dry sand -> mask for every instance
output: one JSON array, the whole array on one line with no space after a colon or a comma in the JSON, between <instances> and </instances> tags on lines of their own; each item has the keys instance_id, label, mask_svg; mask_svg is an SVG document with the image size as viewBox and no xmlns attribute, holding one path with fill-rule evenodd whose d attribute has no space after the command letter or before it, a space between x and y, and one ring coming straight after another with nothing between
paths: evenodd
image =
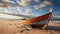
<instances>
[{"instance_id":1,"label":"dry sand","mask_svg":"<svg viewBox=\"0 0 60 34\"><path fill-rule=\"evenodd\" d=\"M60 23L58 22L54 22L56 21L52 22L50 20L50 22L46 30L33 29L29 28L32 29L27 31L28 30L26 30L22 32L20 31L22 30L20 26L21 25L17 23L20 21L16 21L4 20L0 20L0 34L60 34ZM24 29L24 28L23 27L23 29Z\"/></svg>"}]
</instances>

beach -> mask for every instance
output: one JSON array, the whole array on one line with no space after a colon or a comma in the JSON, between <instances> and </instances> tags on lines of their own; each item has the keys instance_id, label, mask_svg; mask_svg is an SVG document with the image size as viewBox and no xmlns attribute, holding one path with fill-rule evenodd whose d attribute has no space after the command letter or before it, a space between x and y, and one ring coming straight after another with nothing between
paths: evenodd
<instances>
[{"instance_id":1,"label":"beach","mask_svg":"<svg viewBox=\"0 0 60 34\"><path fill-rule=\"evenodd\" d=\"M60 22L56 21L50 21L48 25L46 30L34 29L29 28L31 29L27 31L28 30L23 30L25 31L21 32L22 28L19 26L22 26L18 23L21 21L13 20L0 20L0 34L60 34ZM24 28L23 27L23 29L24 29Z\"/></svg>"}]
</instances>

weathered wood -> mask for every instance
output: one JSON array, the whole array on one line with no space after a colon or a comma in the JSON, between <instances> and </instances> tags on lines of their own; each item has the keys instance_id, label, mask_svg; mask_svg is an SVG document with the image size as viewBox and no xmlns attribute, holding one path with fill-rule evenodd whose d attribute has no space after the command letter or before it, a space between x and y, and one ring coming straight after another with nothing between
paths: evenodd
<instances>
[{"instance_id":1,"label":"weathered wood","mask_svg":"<svg viewBox=\"0 0 60 34\"><path fill-rule=\"evenodd\" d=\"M25 20L21 22L24 24L30 24L36 22L40 22L40 21L48 19L50 14L52 13L50 11L50 13L37 17L29 20Z\"/></svg>"}]
</instances>

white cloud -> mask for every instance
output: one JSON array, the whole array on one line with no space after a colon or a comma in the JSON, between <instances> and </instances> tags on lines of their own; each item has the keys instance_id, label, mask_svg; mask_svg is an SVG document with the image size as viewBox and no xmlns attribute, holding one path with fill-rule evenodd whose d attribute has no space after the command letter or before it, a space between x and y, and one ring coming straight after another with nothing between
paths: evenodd
<instances>
[{"instance_id":1,"label":"white cloud","mask_svg":"<svg viewBox=\"0 0 60 34\"><path fill-rule=\"evenodd\" d=\"M12 13L9 9L9 8L4 7L0 7L0 12L11 13Z\"/></svg>"},{"instance_id":2,"label":"white cloud","mask_svg":"<svg viewBox=\"0 0 60 34\"><path fill-rule=\"evenodd\" d=\"M16 3L12 1L14 0L0 0L2 2L9 2Z\"/></svg>"},{"instance_id":3,"label":"white cloud","mask_svg":"<svg viewBox=\"0 0 60 34\"><path fill-rule=\"evenodd\" d=\"M51 7L52 3L48 1L43 1L43 3L38 5L34 6L36 11L38 9L39 9L47 5L50 5Z\"/></svg>"},{"instance_id":4,"label":"white cloud","mask_svg":"<svg viewBox=\"0 0 60 34\"><path fill-rule=\"evenodd\" d=\"M2 7L12 6L16 6L16 3L14 1L10 0L1 0L0 5Z\"/></svg>"},{"instance_id":5,"label":"white cloud","mask_svg":"<svg viewBox=\"0 0 60 34\"><path fill-rule=\"evenodd\" d=\"M40 2L40 0L35 0L35 2Z\"/></svg>"},{"instance_id":6,"label":"white cloud","mask_svg":"<svg viewBox=\"0 0 60 34\"><path fill-rule=\"evenodd\" d=\"M4 9L5 11L3 12L8 13L13 13L8 9L12 9L10 8L6 8Z\"/></svg>"},{"instance_id":7,"label":"white cloud","mask_svg":"<svg viewBox=\"0 0 60 34\"><path fill-rule=\"evenodd\" d=\"M0 7L0 10L4 8Z\"/></svg>"},{"instance_id":8,"label":"white cloud","mask_svg":"<svg viewBox=\"0 0 60 34\"><path fill-rule=\"evenodd\" d=\"M0 13L0 18L11 19L23 19L23 17L20 17L12 15L4 14Z\"/></svg>"},{"instance_id":9,"label":"white cloud","mask_svg":"<svg viewBox=\"0 0 60 34\"><path fill-rule=\"evenodd\" d=\"M14 7L19 11L17 12L22 13L22 8L20 7Z\"/></svg>"},{"instance_id":10,"label":"white cloud","mask_svg":"<svg viewBox=\"0 0 60 34\"><path fill-rule=\"evenodd\" d=\"M3 3L0 3L0 7L7 6Z\"/></svg>"},{"instance_id":11,"label":"white cloud","mask_svg":"<svg viewBox=\"0 0 60 34\"><path fill-rule=\"evenodd\" d=\"M2 7L0 7L0 12L3 12L4 11Z\"/></svg>"},{"instance_id":12,"label":"white cloud","mask_svg":"<svg viewBox=\"0 0 60 34\"><path fill-rule=\"evenodd\" d=\"M11 0L1 0L1 2L9 2L16 3Z\"/></svg>"},{"instance_id":13,"label":"white cloud","mask_svg":"<svg viewBox=\"0 0 60 34\"><path fill-rule=\"evenodd\" d=\"M21 1L17 0L16 0L18 4L19 4L26 7L27 6L29 6L31 2L31 0L19 0Z\"/></svg>"},{"instance_id":14,"label":"white cloud","mask_svg":"<svg viewBox=\"0 0 60 34\"><path fill-rule=\"evenodd\" d=\"M11 6L15 7L16 5L15 4L10 2L11 3L7 2L1 2L0 5L0 7L6 7Z\"/></svg>"},{"instance_id":15,"label":"white cloud","mask_svg":"<svg viewBox=\"0 0 60 34\"><path fill-rule=\"evenodd\" d=\"M52 3L48 1L44 1L43 4L50 5L52 5Z\"/></svg>"},{"instance_id":16,"label":"white cloud","mask_svg":"<svg viewBox=\"0 0 60 34\"><path fill-rule=\"evenodd\" d=\"M15 10L16 12L16 8L14 7L7 7L3 10L6 10L3 12L7 13L16 14Z\"/></svg>"},{"instance_id":17,"label":"white cloud","mask_svg":"<svg viewBox=\"0 0 60 34\"><path fill-rule=\"evenodd\" d=\"M1 0L4 2L8 2L12 0L10 0Z\"/></svg>"},{"instance_id":18,"label":"white cloud","mask_svg":"<svg viewBox=\"0 0 60 34\"><path fill-rule=\"evenodd\" d=\"M43 4L40 4L42 5L38 5L34 6L35 10L39 9L47 5Z\"/></svg>"},{"instance_id":19,"label":"white cloud","mask_svg":"<svg viewBox=\"0 0 60 34\"><path fill-rule=\"evenodd\" d=\"M4 12L8 13L12 13L13 12L7 11Z\"/></svg>"},{"instance_id":20,"label":"white cloud","mask_svg":"<svg viewBox=\"0 0 60 34\"><path fill-rule=\"evenodd\" d=\"M28 8L26 10L26 15L31 15L32 9Z\"/></svg>"}]
</instances>

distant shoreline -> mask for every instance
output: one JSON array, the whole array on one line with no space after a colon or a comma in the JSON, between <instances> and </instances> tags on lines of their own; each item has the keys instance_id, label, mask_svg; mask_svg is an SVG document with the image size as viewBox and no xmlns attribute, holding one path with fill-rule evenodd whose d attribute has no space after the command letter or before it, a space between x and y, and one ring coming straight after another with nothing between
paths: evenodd
<instances>
[{"instance_id":1,"label":"distant shoreline","mask_svg":"<svg viewBox=\"0 0 60 34\"><path fill-rule=\"evenodd\" d=\"M18 21L22 19L10 19L0 18L0 20L15 20L16 21L17 20ZM60 19L52 19L49 21L54 22L60 22Z\"/></svg>"}]
</instances>

